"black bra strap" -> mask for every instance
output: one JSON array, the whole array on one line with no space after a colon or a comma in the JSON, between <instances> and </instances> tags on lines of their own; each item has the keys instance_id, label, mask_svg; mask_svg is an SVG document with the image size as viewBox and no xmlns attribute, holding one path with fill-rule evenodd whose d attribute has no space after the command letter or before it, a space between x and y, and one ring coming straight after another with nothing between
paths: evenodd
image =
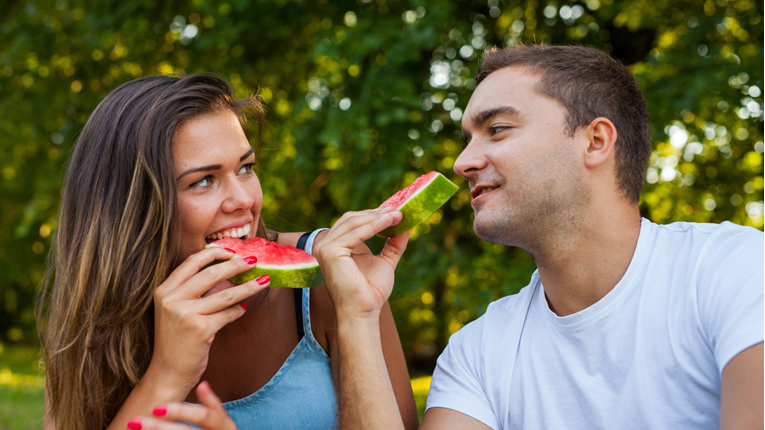
<instances>
[{"instance_id":1,"label":"black bra strap","mask_svg":"<svg viewBox=\"0 0 765 430\"><path fill-rule=\"evenodd\" d=\"M296 322L298 335L300 341L304 337L303 318L302 314L303 288L297 288L293 290L294 294L294 299ZM307 241L311 234L311 232L307 232L300 236L298 240L296 248L303 250L305 250L305 246Z\"/></svg>"},{"instance_id":2,"label":"black bra strap","mask_svg":"<svg viewBox=\"0 0 765 430\"><path fill-rule=\"evenodd\" d=\"M297 328L297 332L299 337L299 342L304 336L303 317L302 313L303 289L301 288L296 288L293 290L294 296L294 302L296 321Z\"/></svg>"}]
</instances>

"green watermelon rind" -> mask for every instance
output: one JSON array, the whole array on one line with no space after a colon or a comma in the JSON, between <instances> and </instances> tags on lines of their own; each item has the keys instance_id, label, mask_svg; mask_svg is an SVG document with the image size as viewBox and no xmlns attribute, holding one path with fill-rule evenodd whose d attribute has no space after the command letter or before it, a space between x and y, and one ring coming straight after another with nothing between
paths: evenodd
<instances>
[{"instance_id":1,"label":"green watermelon rind","mask_svg":"<svg viewBox=\"0 0 765 430\"><path fill-rule=\"evenodd\" d=\"M299 288L303 288L320 286L325 284L323 276L318 264L309 267L285 269L280 269L275 267L263 266L254 268L227 279L235 284L242 284L265 275L268 275L271 279L270 287ZM225 262L227 260L216 260L205 267ZM214 244L209 244L204 247L218 246Z\"/></svg>"},{"instance_id":2,"label":"green watermelon rind","mask_svg":"<svg viewBox=\"0 0 765 430\"><path fill-rule=\"evenodd\" d=\"M456 193L459 187L450 181L439 172L434 179L423 189L416 195L404 204L399 210L403 216L402 220L399 224L390 227L376 234L381 237L392 237L400 235L412 229L427 219L434 213Z\"/></svg>"},{"instance_id":3,"label":"green watermelon rind","mask_svg":"<svg viewBox=\"0 0 765 430\"><path fill-rule=\"evenodd\" d=\"M248 271L238 274L228 280L235 284L242 284L265 275L268 275L271 279L270 287L300 288L320 286L326 284L321 271L318 265L306 268L294 269L281 269L266 267L256 267Z\"/></svg>"}]
</instances>

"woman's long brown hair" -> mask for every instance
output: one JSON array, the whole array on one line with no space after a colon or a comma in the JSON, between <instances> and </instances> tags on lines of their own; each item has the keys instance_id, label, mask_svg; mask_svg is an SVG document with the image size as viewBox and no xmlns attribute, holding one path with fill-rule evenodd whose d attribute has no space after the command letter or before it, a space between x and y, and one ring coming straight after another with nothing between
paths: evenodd
<instances>
[{"instance_id":1,"label":"woman's long brown hair","mask_svg":"<svg viewBox=\"0 0 765 430\"><path fill-rule=\"evenodd\" d=\"M167 278L175 265L178 237L176 187L173 159L173 140L178 127L195 117L225 109L236 112L244 128L248 112L258 120L257 152L260 142L264 111L257 94L237 101L230 85L220 77L210 74L197 74L183 77L153 76L127 82L108 95L94 110L77 141L65 178L58 222L38 305L38 325L46 371L47 419L52 420L58 430L79 429L103 429L108 425L149 366L153 349L153 290ZM261 217L258 236L267 234Z\"/></svg>"}]
</instances>

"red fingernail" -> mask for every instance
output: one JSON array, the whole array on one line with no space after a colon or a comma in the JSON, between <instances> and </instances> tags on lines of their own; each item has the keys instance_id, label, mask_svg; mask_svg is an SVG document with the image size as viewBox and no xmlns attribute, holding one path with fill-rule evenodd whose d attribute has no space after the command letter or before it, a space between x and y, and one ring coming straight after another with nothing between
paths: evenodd
<instances>
[{"instance_id":1,"label":"red fingernail","mask_svg":"<svg viewBox=\"0 0 765 430\"><path fill-rule=\"evenodd\" d=\"M153 415L159 416L163 416L167 414L167 408L163 407L156 407L152 412Z\"/></svg>"},{"instance_id":2,"label":"red fingernail","mask_svg":"<svg viewBox=\"0 0 765 430\"><path fill-rule=\"evenodd\" d=\"M240 306L245 310L247 309L247 305L243 303L241 303Z\"/></svg>"},{"instance_id":3,"label":"red fingernail","mask_svg":"<svg viewBox=\"0 0 765 430\"><path fill-rule=\"evenodd\" d=\"M246 263L252 265L257 263L257 257L253 256L249 256L251 257L245 257L244 260Z\"/></svg>"},{"instance_id":4,"label":"red fingernail","mask_svg":"<svg viewBox=\"0 0 765 430\"><path fill-rule=\"evenodd\" d=\"M228 248L223 248L227 251L231 253L232 253L236 254L236 251L232 249Z\"/></svg>"},{"instance_id":5,"label":"red fingernail","mask_svg":"<svg viewBox=\"0 0 765 430\"><path fill-rule=\"evenodd\" d=\"M134 420L128 421L127 428L135 430L140 430L142 427L142 425L140 421Z\"/></svg>"},{"instance_id":6,"label":"red fingernail","mask_svg":"<svg viewBox=\"0 0 765 430\"><path fill-rule=\"evenodd\" d=\"M263 285L269 282L270 280L270 279L269 275L264 275L256 279L256 282L261 285Z\"/></svg>"}]
</instances>

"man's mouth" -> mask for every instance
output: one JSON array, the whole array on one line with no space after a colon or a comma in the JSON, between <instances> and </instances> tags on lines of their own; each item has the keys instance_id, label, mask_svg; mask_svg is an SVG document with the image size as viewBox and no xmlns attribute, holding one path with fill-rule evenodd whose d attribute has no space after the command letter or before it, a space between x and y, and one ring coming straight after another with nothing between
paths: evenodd
<instances>
[{"instance_id":1,"label":"man's mouth","mask_svg":"<svg viewBox=\"0 0 765 430\"><path fill-rule=\"evenodd\" d=\"M251 230L251 222L243 226L219 231L214 233L210 235L205 238L206 242L209 243L227 237L233 237L243 239L247 239Z\"/></svg>"},{"instance_id":2,"label":"man's mouth","mask_svg":"<svg viewBox=\"0 0 765 430\"><path fill-rule=\"evenodd\" d=\"M500 187L496 186L479 186L481 187L476 187L471 193L472 198L475 199Z\"/></svg>"},{"instance_id":3,"label":"man's mouth","mask_svg":"<svg viewBox=\"0 0 765 430\"><path fill-rule=\"evenodd\" d=\"M494 187L484 187L486 188L482 188L479 193L479 196L494 190L496 188Z\"/></svg>"}]
</instances>

